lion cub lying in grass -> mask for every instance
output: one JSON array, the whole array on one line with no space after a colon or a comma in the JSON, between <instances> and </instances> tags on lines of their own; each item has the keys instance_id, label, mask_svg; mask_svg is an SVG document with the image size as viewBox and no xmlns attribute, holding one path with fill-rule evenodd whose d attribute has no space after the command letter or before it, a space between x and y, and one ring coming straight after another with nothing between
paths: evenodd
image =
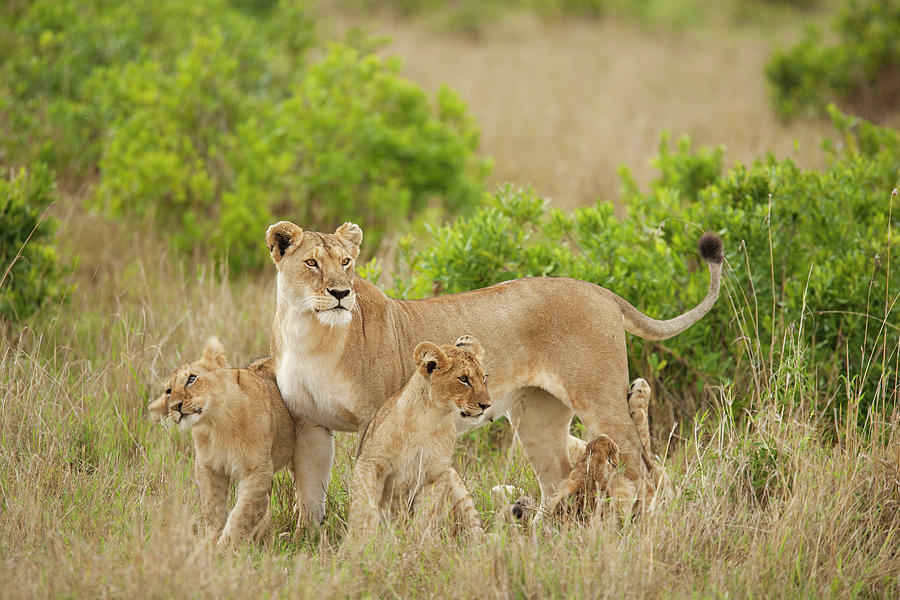
<instances>
[{"instance_id":1,"label":"lion cub lying in grass","mask_svg":"<svg viewBox=\"0 0 900 600\"><path fill-rule=\"evenodd\" d=\"M204 517L219 545L225 545L257 535L267 524L269 496L274 473L287 466L294 475L293 458L295 439L295 424L287 410L276 384L271 359L259 359L245 368L230 368L223 347L216 338L207 341L200 360L180 366L170 377L164 394L148 406L152 416L176 422L183 429L191 429L195 451L195 471ZM227 509L228 490L232 478L239 482L237 500L230 514Z\"/></svg>"},{"instance_id":2,"label":"lion cub lying in grass","mask_svg":"<svg viewBox=\"0 0 900 600\"><path fill-rule=\"evenodd\" d=\"M483 533L477 510L461 478L450 464L457 433L455 414L467 419L480 419L490 403L481 362L484 352L480 342L469 336L462 336L452 345L437 346L429 342L422 342L413 350L417 369L403 389L381 407L360 440L359 452L353 475L349 516L350 535L372 534L382 514L396 511L417 512L426 496L439 506L448 499L455 516L464 529L476 535Z\"/></svg>"},{"instance_id":3,"label":"lion cub lying in grass","mask_svg":"<svg viewBox=\"0 0 900 600\"><path fill-rule=\"evenodd\" d=\"M554 494L543 509L539 509L531 499L526 496L521 497L505 509L503 515L507 521L524 521L530 514L535 514L534 524L538 523L545 514L566 520L589 521L596 513L602 516L616 511L625 516L654 510L656 506L671 496L671 485L667 476L650 454L650 440L647 413L651 392L649 384L641 377L632 383L628 396L629 409L642 443L646 461L650 470L650 480L644 482L642 491L637 490L635 484L619 473L619 447L613 440L603 433L587 443L582 451L570 442L569 455L573 459L579 454L568 477L561 482ZM491 492L495 502L516 489L511 486L496 486Z\"/></svg>"}]
</instances>

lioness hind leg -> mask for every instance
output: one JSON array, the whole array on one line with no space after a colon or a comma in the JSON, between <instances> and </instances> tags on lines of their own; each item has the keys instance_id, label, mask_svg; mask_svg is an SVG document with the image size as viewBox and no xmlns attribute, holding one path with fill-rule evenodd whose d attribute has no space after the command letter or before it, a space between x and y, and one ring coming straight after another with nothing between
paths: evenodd
<instances>
[{"instance_id":1,"label":"lioness hind leg","mask_svg":"<svg viewBox=\"0 0 900 600\"><path fill-rule=\"evenodd\" d=\"M538 388L528 388L521 391L521 400L508 410L511 423L537 476L541 490L541 506L543 507L566 477L571 469L568 451L569 432L573 411L550 393Z\"/></svg>"}]
</instances>

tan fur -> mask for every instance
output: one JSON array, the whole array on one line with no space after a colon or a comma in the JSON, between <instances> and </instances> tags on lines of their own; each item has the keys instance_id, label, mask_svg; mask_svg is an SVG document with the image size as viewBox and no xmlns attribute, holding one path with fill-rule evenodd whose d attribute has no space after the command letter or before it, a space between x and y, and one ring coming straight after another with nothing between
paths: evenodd
<instances>
[{"instance_id":1,"label":"tan fur","mask_svg":"<svg viewBox=\"0 0 900 600\"><path fill-rule=\"evenodd\" d=\"M672 496L671 484L664 470L651 452L651 446L647 413L651 392L649 384L642 378L633 380L628 396L628 403L634 424L646 452L650 475L642 481L643 490L635 497L636 491L633 482L620 476L617 469L619 458L618 448L607 435L601 435L582 447L583 451L570 440L570 456L575 464L568 476L559 486L546 505L544 512L565 519L588 520L596 514L604 515L614 511L625 516L635 513L651 512ZM505 507L502 514L507 522L522 523L537 510L530 498L523 496ZM496 486L492 493L507 489L513 486ZM601 511L596 511L598 502L602 502Z\"/></svg>"},{"instance_id":2,"label":"tan fur","mask_svg":"<svg viewBox=\"0 0 900 600\"><path fill-rule=\"evenodd\" d=\"M543 499L548 499L571 470L569 427L576 413L592 437L605 433L618 444L624 474L636 487L649 475L642 444L625 401L628 387L625 332L659 340L677 334L701 318L713 305L718 295L722 263L720 241L717 256L708 259L711 280L707 297L695 308L666 322L648 318L616 294L590 283L566 278L527 278L465 293L411 301L390 299L373 285L354 276L354 264L363 235L357 225L345 224L333 234L305 232L292 223L280 222L270 227L266 237L277 271L278 302L272 328L271 347L278 383L290 412L333 430L363 432L380 407L400 390L415 370L408 358L421 340L450 343L458 331L467 331L479 339L487 350L493 405L486 413L487 420L507 414L539 479ZM459 432L480 425L482 418L456 419ZM324 443L316 454L324 461L334 450ZM327 290L348 294L339 299Z\"/></svg>"},{"instance_id":3,"label":"tan fur","mask_svg":"<svg viewBox=\"0 0 900 600\"><path fill-rule=\"evenodd\" d=\"M437 346L429 342L421 342L414 351L416 370L402 391L382 407L362 437L353 476L349 517L350 536L367 536L376 528L381 515L399 511L419 513L425 498L430 497L438 510L446 500L456 518L465 530L479 534L482 530L476 508L462 480L450 464L457 433L453 415L478 416L491 405L480 360L484 354L480 343L468 336L463 336L453 345Z\"/></svg>"},{"instance_id":4,"label":"tan fur","mask_svg":"<svg viewBox=\"0 0 900 600\"><path fill-rule=\"evenodd\" d=\"M298 419L296 423L285 407L274 378L273 361L269 358L261 359L242 369L230 368L224 350L218 340L211 338L207 343L200 360L180 366L169 378L166 391L148 407L151 415L159 419L167 419L185 429L191 428L195 452L195 477L199 490L204 517L219 546L250 538L265 528L273 474L287 466L297 482L295 465L295 435L313 426ZM226 502L231 479L239 483L236 505L228 512ZM314 505L321 499L307 496L306 505Z\"/></svg>"}]
</instances>

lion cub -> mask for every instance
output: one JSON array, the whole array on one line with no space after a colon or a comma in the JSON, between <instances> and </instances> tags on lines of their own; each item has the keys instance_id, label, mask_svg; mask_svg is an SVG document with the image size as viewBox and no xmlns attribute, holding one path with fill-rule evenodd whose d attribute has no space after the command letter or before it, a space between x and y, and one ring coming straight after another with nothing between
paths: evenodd
<instances>
[{"instance_id":1,"label":"lion cub","mask_svg":"<svg viewBox=\"0 0 900 600\"><path fill-rule=\"evenodd\" d=\"M425 496L431 496L440 504L448 498L454 514L462 527L476 535L483 533L477 510L461 478L450 464L457 433L455 417L458 413L464 418L479 418L491 402L486 387L484 370L481 363L484 352L480 342L469 336L462 336L452 345L437 346L429 342L422 342L414 350L416 370L404 388L381 407L361 438L352 482L349 527L351 534L369 534L376 528L381 515L398 510L416 513Z\"/></svg>"},{"instance_id":2,"label":"lion cub","mask_svg":"<svg viewBox=\"0 0 900 600\"><path fill-rule=\"evenodd\" d=\"M230 368L222 345L215 337L207 341L200 360L180 366L170 377L164 394L149 405L150 415L177 423L183 429L191 429L195 451L195 478L198 485L204 517L219 545L225 545L254 536L264 529L267 523L269 496L274 473L287 466L294 476L293 460L295 437L295 424L287 410L275 381L271 358L260 359L245 368ZM227 508L227 498L231 478L239 482L236 504L229 514Z\"/></svg>"},{"instance_id":3,"label":"lion cub","mask_svg":"<svg viewBox=\"0 0 900 600\"><path fill-rule=\"evenodd\" d=\"M642 377L633 381L628 394L629 410L643 446L643 455L650 471L650 481L644 481L640 493L635 484L619 473L619 447L613 440L603 433L587 443L568 476L560 484L542 512L527 497L521 498L507 510L513 517L505 520L516 522L524 519L529 511L536 512L535 525L545 513L567 519L587 520L600 509L599 514L604 515L614 508L624 515L652 511L671 496L671 485L664 471L650 453L650 440L647 413L651 392L649 384ZM575 458L577 448L570 443L570 457Z\"/></svg>"}]
</instances>

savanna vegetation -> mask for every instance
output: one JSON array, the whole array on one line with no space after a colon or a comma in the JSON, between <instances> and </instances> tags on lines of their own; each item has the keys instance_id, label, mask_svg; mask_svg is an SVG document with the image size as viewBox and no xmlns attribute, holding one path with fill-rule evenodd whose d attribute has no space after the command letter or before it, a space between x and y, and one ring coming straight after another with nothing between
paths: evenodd
<instances>
[{"instance_id":1,"label":"savanna vegetation","mask_svg":"<svg viewBox=\"0 0 900 600\"><path fill-rule=\"evenodd\" d=\"M895 273L900 155L897 106L890 102L897 71L897 1L835 3L763 0L644 2L540 0L441 3L355 1L334 5L270 0L201 0L185 4L67 0L6 3L0 11L0 588L7 597L212 596L706 597L713 596L893 597L900 593L900 383L899 275ZM324 528L316 534L294 532L292 485L282 473L272 491L272 525L263 540L230 553L219 553L202 538L190 436L151 425L145 408L173 367L197 356L207 335L219 335L236 364L266 353L276 290L263 239L266 224L281 218L321 231L351 219L365 231L363 276L403 298L460 291L526 275L572 276L611 288L650 315L667 318L698 302L709 283L694 246L702 230L716 230L726 243L726 279L718 305L696 326L664 343L628 339L631 373L648 378L656 393L650 416L656 445L676 486L676 499L653 518L531 533L496 525L490 487L511 482L537 497L537 482L507 423L498 422L462 437L454 460L491 534L484 544L401 523L363 547L343 545L355 435L339 433ZM710 57L739 52L751 69L730 71ZM831 38L802 33L837 22ZM698 94L680 97L673 73ZM617 82L597 96L590 80Z\"/></svg>"}]
</instances>

